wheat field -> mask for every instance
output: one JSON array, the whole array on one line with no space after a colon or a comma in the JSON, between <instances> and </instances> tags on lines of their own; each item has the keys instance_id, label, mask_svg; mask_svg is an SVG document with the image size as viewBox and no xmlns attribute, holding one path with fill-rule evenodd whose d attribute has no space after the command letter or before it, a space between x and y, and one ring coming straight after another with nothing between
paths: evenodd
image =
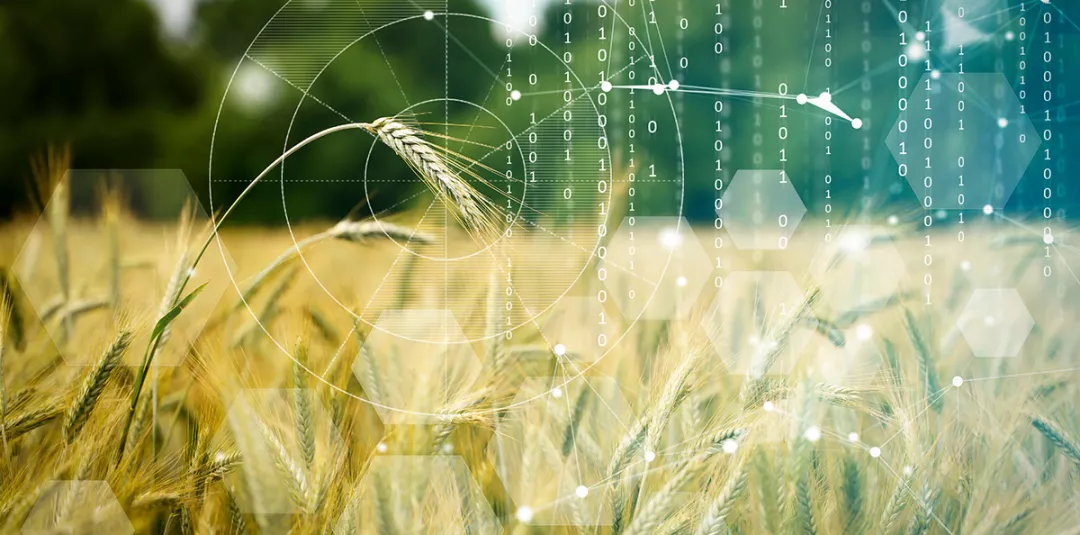
<instances>
[{"instance_id":1,"label":"wheat field","mask_svg":"<svg viewBox=\"0 0 1080 535\"><path fill-rule=\"evenodd\" d=\"M797 307L780 315L762 303L777 286L755 276L729 277L730 286L706 288L681 319L637 321L610 314L621 341L599 359L553 347L536 331L503 338L496 275L461 273L476 283L464 315L489 332L430 354L410 344L376 343L379 334L318 291L338 274L351 287L375 284L395 253L392 234L413 236L410 229L354 221L309 224L292 230L228 228L219 231L232 259L211 253L193 270L199 247L212 232L186 211L173 222L146 222L125 216L117 198L104 195L98 216L73 216L49 205L42 217L48 231L35 230L36 212L3 228L0 259L3 270L0 509L4 533L681 533L1080 534L1080 425L1077 418L1075 296L1067 235L1055 235L1055 278L1043 277L1043 240L1013 225L971 224L964 246L948 245L950 229L933 234L939 247L930 266L922 262L924 235L892 227L888 240L909 266L895 288L854 287L844 254L829 256L824 274L811 274L816 243L775 257L728 251L724 262L731 272L790 272L798 286ZM974 311L986 324L965 332L972 294L999 287L1016 288L1035 322L1030 335L1015 339L1016 306ZM401 309L427 308L441 289L408 277L394 282ZM456 176L448 167L419 158L410 163L436 190ZM404 329L429 329L453 317L401 314ZM295 240L314 245L302 264L289 252ZM483 207L466 203L463 223L485 216ZM549 314L533 321L539 332L560 319ZM985 358L973 354L1016 349L1014 357ZM923 302L926 276L933 277L932 306ZM449 195L457 204L475 193L462 188ZM586 326L563 320L567 338ZM595 289L584 282L571 296L590 296ZM699 229L699 241L712 244L712 229ZM851 308L851 297L874 302Z\"/></svg>"}]
</instances>

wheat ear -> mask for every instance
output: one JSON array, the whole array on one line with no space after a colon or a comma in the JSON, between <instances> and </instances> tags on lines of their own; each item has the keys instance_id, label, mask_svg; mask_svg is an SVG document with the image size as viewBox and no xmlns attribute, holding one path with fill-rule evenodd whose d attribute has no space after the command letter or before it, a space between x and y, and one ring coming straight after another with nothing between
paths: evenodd
<instances>
[{"instance_id":1,"label":"wheat ear","mask_svg":"<svg viewBox=\"0 0 1080 535\"><path fill-rule=\"evenodd\" d=\"M488 242L497 234L496 223L500 211L494 204L483 196L451 169L448 159L439 153L439 149L424 139L422 132L393 117L376 119L368 130L411 166L428 187L450 199L450 208L463 225L482 240Z\"/></svg>"},{"instance_id":2,"label":"wheat ear","mask_svg":"<svg viewBox=\"0 0 1080 535\"><path fill-rule=\"evenodd\" d=\"M1032 418L1032 425L1038 430L1059 449L1076 465L1080 468L1080 446L1057 425L1049 420L1037 416Z\"/></svg>"},{"instance_id":3,"label":"wheat ear","mask_svg":"<svg viewBox=\"0 0 1080 535\"><path fill-rule=\"evenodd\" d=\"M121 331L109 347L104 352L84 381L75 402L67 411L64 427L64 434L69 445L73 442L86 422L113 371L119 363L124 353L130 344L133 334L129 331Z\"/></svg>"}]
</instances>

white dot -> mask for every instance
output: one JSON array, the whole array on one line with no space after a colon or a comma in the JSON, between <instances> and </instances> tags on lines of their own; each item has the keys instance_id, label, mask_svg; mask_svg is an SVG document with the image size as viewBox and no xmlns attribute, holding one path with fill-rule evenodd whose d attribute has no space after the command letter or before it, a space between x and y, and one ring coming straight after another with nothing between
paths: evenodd
<instances>
[{"instance_id":1,"label":"white dot","mask_svg":"<svg viewBox=\"0 0 1080 535\"><path fill-rule=\"evenodd\" d=\"M584 498L589 494L589 489L583 485L579 485L575 490L575 494L580 498Z\"/></svg>"},{"instance_id":2,"label":"white dot","mask_svg":"<svg viewBox=\"0 0 1080 535\"><path fill-rule=\"evenodd\" d=\"M1042 3L1045 4L1050 4L1050 0L1042 0Z\"/></svg>"},{"instance_id":3,"label":"white dot","mask_svg":"<svg viewBox=\"0 0 1080 535\"><path fill-rule=\"evenodd\" d=\"M441 448L443 453L449 454L453 452L453 445L448 442L443 444L442 448Z\"/></svg>"},{"instance_id":4,"label":"white dot","mask_svg":"<svg viewBox=\"0 0 1080 535\"><path fill-rule=\"evenodd\" d=\"M828 92L822 92L818 97L822 102L827 103L831 102L831 94Z\"/></svg>"},{"instance_id":5,"label":"white dot","mask_svg":"<svg viewBox=\"0 0 1080 535\"><path fill-rule=\"evenodd\" d=\"M796 96L796 100L798 104L803 105L807 103L808 99L807 95L801 93Z\"/></svg>"},{"instance_id":6,"label":"white dot","mask_svg":"<svg viewBox=\"0 0 1080 535\"><path fill-rule=\"evenodd\" d=\"M1008 126L1009 122L1007 118L999 118L997 121L998 126L1001 128L1005 128Z\"/></svg>"},{"instance_id":7,"label":"white dot","mask_svg":"<svg viewBox=\"0 0 1080 535\"><path fill-rule=\"evenodd\" d=\"M936 69L933 69L931 73L931 77L935 80L940 79L941 75L940 71Z\"/></svg>"},{"instance_id":8,"label":"white dot","mask_svg":"<svg viewBox=\"0 0 1080 535\"><path fill-rule=\"evenodd\" d=\"M859 441L859 437L858 433L852 432L848 434L848 440L853 443L854 443Z\"/></svg>"},{"instance_id":9,"label":"white dot","mask_svg":"<svg viewBox=\"0 0 1080 535\"><path fill-rule=\"evenodd\" d=\"M376 446L376 450L381 453L386 452L388 448L386 444L382 442L379 442Z\"/></svg>"},{"instance_id":10,"label":"white dot","mask_svg":"<svg viewBox=\"0 0 1080 535\"><path fill-rule=\"evenodd\" d=\"M972 268L970 262L965 260L966 261L962 261L960 266L963 271L968 271Z\"/></svg>"},{"instance_id":11,"label":"white dot","mask_svg":"<svg viewBox=\"0 0 1080 535\"><path fill-rule=\"evenodd\" d=\"M925 40L926 36L925 32L921 31L917 31L919 32L916 32L915 37L917 40L921 41Z\"/></svg>"},{"instance_id":12,"label":"white dot","mask_svg":"<svg viewBox=\"0 0 1080 535\"><path fill-rule=\"evenodd\" d=\"M924 46L917 43L911 43L905 50L905 52L909 58L916 61L921 60L926 57L926 51Z\"/></svg>"},{"instance_id":13,"label":"white dot","mask_svg":"<svg viewBox=\"0 0 1080 535\"><path fill-rule=\"evenodd\" d=\"M430 21L434 19L434 12L429 10L425 11L423 15L424 19Z\"/></svg>"},{"instance_id":14,"label":"white dot","mask_svg":"<svg viewBox=\"0 0 1080 535\"><path fill-rule=\"evenodd\" d=\"M952 378L952 385L955 387L961 387L963 383L963 378L959 376L956 376Z\"/></svg>"},{"instance_id":15,"label":"white dot","mask_svg":"<svg viewBox=\"0 0 1080 535\"><path fill-rule=\"evenodd\" d=\"M644 458L646 462L651 462L655 460L656 456L656 454L652 451L646 451L644 454Z\"/></svg>"},{"instance_id":16,"label":"white dot","mask_svg":"<svg viewBox=\"0 0 1080 535\"><path fill-rule=\"evenodd\" d=\"M519 90L512 90L510 95L512 100L516 101L520 100L521 96L522 96Z\"/></svg>"},{"instance_id":17,"label":"white dot","mask_svg":"<svg viewBox=\"0 0 1080 535\"><path fill-rule=\"evenodd\" d=\"M763 409L767 412L772 412L775 407L772 401L765 401L763 405Z\"/></svg>"},{"instance_id":18,"label":"white dot","mask_svg":"<svg viewBox=\"0 0 1080 535\"><path fill-rule=\"evenodd\" d=\"M866 324L859 324L856 329L856 335L858 339L863 341L868 340L873 336L873 331L872 327Z\"/></svg>"},{"instance_id":19,"label":"white dot","mask_svg":"<svg viewBox=\"0 0 1080 535\"><path fill-rule=\"evenodd\" d=\"M663 94L665 90L665 86L661 84L657 83L652 87L652 91L657 95L661 95Z\"/></svg>"},{"instance_id":20,"label":"white dot","mask_svg":"<svg viewBox=\"0 0 1080 535\"><path fill-rule=\"evenodd\" d=\"M673 79L669 82L668 87L670 90L674 91L679 89L680 85L678 81Z\"/></svg>"},{"instance_id":21,"label":"white dot","mask_svg":"<svg viewBox=\"0 0 1080 535\"><path fill-rule=\"evenodd\" d=\"M566 354L567 350L566 346L558 342L553 349L556 356L562 356Z\"/></svg>"},{"instance_id":22,"label":"white dot","mask_svg":"<svg viewBox=\"0 0 1080 535\"><path fill-rule=\"evenodd\" d=\"M525 523L527 523L531 521L533 517L533 511L529 506L523 506L518 508L515 515L518 521Z\"/></svg>"},{"instance_id":23,"label":"white dot","mask_svg":"<svg viewBox=\"0 0 1080 535\"><path fill-rule=\"evenodd\" d=\"M1049 245L1053 244L1054 243L1054 239L1052 235L1047 233L1048 234L1044 234L1043 239L1044 244Z\"/></svg>"},{"instance_id":24,"label":"white dot","mask_svg":"<svg viewBox=\"0 0 1080 535\"><path fill-rule=\"evenodd\" d=\"M863 121L858 118L854 118L851 123L853 128L856 129L861 129L863 125Z\"/></svg>"},{"instance_id":25,"label":"white dot","mask_svg":"<svg viewBox=\"0 0 1080 535\"><path fill-rule=\"evenodd\" d=\"M687 280L685 276L679 276L676 280L676 285L679 287L685 287L687 284Z\"/></svg>"},{"instance_id":26,"label":"white dot","mask_svg":"<svg viewBox=\"0 0 1080 535\"><path fill-rule=\"evenodd\" d=\"M722 444L722 451L728 454L732 454L736 452L738 448L738 443L734 440L728 439L730 440L725 440Z\"/></svg>"},{"instance_id":27,"label":"white dot","mask_svg":"<svg viewBox=\"0 0 1080 535\"><path fill-rule=\"evenodd\" d=\"M982 210L985 215L989 215L993 214L994 210L993 206L989 204L986 204L982 209Z\"/></svg>"},{"instance_id":28,"label":"white dot","mask_svg":"<svg viewBox=\"0 0 1080 535\"><path fill-rule=\"evenodd\" d=\"M899 218L895 215L890 215L887 219L888 224L891 225L897 225L899 222Z\"/></svg>"},{"instance_id":29,"label":"white dot","mask_svg":"<svg viewBox=\"0 0 1080 535\"><path fill-rule=\"evenodd\" d=\"M551 393L552 397L557 398L561 398L563 393L561 389L557 387L551 391Z\"/></svg>"},{"instance_id":30,"label":"white dot","mask_svg":"<svg viewBox=\"0 0 1080 535\"><path fill-rule=\"evenodd\" d=\"M902 469L903 474L906 475L910 475L914 472L911 466L904 466Z\"/></svg>"},{"instance_id":31,"label":"white dot","mask_svg":"<svg viewBox=\"0 0 1080 535\"><path fill-rule=\"evenodd\" d=\"M878 447L871 447L869 451L871 457L876 458L880 457L881 453L881 449Z\"/></svg>"},{"instance_id":32,"label":"white dot","mask_svg":"<svg viewBox=\"0 0 1080 535\"><path fill-rule=\"evenodd\" d=\"M1006 32L1005 37L1006 41L1011 41L1015 38L1015 34L1012 31Z\"/></svg>"},{"instance_id":33,"label":"white dot","mask_svg":"<svg viewBox=\"0 0 1080 535\"><path fill-rule=\"evenodd\" d=\"M821 439L822 434L820 429L816 426L810 426L804 433L804 438L811 442L816 442Z\"/></svg>"},{"instance_id":34,"label":"white dot","mask_svg":"<svg viewBox=\"0 0 1080 535\"><path fill-rule=\"evenodd\" d=\"M987 315L989 316L984 317L984 324L988 326L992 326L996 323L996 319L992 316Z\"/></svg>"},{"instance_id":35,"label":"white dot","mask_svg":"<svg viewBox=\"0 0 1080 535\"><path fill-rule=\"evenodd\" d=\"M611 91L613 87L610 81L606 81L601 82L601 90L604 92L609 92Z\"/></svg>"}]
</instances>

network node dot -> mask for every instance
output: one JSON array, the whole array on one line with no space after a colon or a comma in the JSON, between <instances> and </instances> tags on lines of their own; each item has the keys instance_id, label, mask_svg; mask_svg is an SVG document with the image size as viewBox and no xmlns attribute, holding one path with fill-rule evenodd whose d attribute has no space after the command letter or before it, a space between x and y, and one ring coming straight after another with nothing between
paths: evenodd
<instances>
[{"instance_id":1,"label":"network node dot","mask_svg":"<svg viewBox=\"0 0 1080 535\"><path fill-rule=\"evenodd\" d=\"M584 498L589 494L589 489L583 485L579 485L575 490L575 494L580 498Z\"/></svg>"},{"instance_id":2,"label":"network node dot","mask_svg":"<svg viewBox=\"0 0 1080 535\"><path fill-rule=\"evenodd\" d=\"M552 397L557 398L561 398L563 393L561 389L557 387L551 391L551 393Z\"/></svg>"},{"instance_id":3,"label":"network node dot","mask_svg":"<svg viewBox=\"0 0 1080 535\"><path fill-rule=\"evenodd\" d=\"M925 40L926 36L925 32L921 31L917 31L919 32L916 32L915 36L917 40L921 41Z\"/></svg>"},{"instance_id":4,"label":"network node dot","mask_svg":"<svg viewBox=\"0 0 1080 535\"><path fill-rule=\"evenodd\" d=\"M902 469L903 474L906 475L912 475L914 469L910 466L904 466Z\"/></svg>"},{"instance_id":5,"label":"network node dot","mask_svg":"<svg viewBox=\"0 0 1080 535\"><path fill-rule=\"evenodd\" d=\"M665 90L665 86L661 84L658 83L653 86L652 91L657 95L661 95L663 94Z\"/></svg>"},{"instance_id":6,"label":"network node dot","mask_svg":"<svg viewBox=\"0 0 1080 535\"><path fill-rule=\"evenodd\" d=\"M803 105L807 103L808 99L807 95L801 93L796 96L796 100L798 104Z\"/></svg>"},{"instance_id":7,"label":"network node dot","mask_svg":"<svg viewBox=\"0 0 1080 535\"><path fill-rule=\"evenodd\" d=\"M1004 118L999 118L997 121L998 126L1001 128L1005 128L1007 127L1009 123L1008 119Z\"/></svg>"},{"instance_id":8,"label":"network node dot","mask_svg":"<svg viewBox=\"0 0 1080 535\"><path fill-rule=\"evenodd\" d=\"M521 95L520 91L516 90L512 90L510 95L512 100L516 101L520 100L522 95Z\"/></svg>"},{"instance_id":9,"label":"network node dot","mask_svg":"<svg viewBox=\"0 0 1080 535\"><path fill-rule=\"evenodd\" d=\"M818 97L822 102L827 103L831 102L831 94L828 92L822 92Z\"/></svg>"},{"instance_id":10,"label":"network node dot","mask_svg":"<svg viewBox=\"0 0 1080 535\"><path fill-rule=\"evenodd\" d=\"M970 262L965 260L961 262L960 266L963 271L968 271L972 268Z\"/></svg>"},{"instance_id":11,"label":"network node dot","mask_svg":"<svg viewBox=\"0 0 1080 535\"><path fill-rule=\"evenodd\" d=\"M959 376L956 376L952 378L952 384L954 387L958 387L962 386L963 382L963 378Z\"/></svg>"},{"instance_id":12,"label":"network node dot","mask_svg":"<svg viewBox=\"0 0 1080 535\"><path fill-rule=\"evenodd\" d=\"M430 21L434 19L434 12L429 10L424 12L423 16L426 20Z\"/></svg>"},{"instance_id":13,"label":"network node dot","mask_svg":"<svg viewBox=\"0 0 1080 535\"><path fill-rule=\"evenodd\" d=\"M866 324L859 324L856 329L856 337L860 340L865 341L871 339L873 335L873 331L872 327Z\"/></svg>"},{"instance_id":14,"label":"network node dot","mask_svg":"<svg viewBox=\"0 0 1080 535\"><path fill-rule=\"evenodd\" d=\"M848 434L848 440L853 443L854 443L859 441L859 437L858 433L852 432Z\"/></svg>"},{"instance_id":15,"label":"network node dot","mask_svg":"<svg viewBox=\"0 0 1080 535\"><path fill-rule=\"evenodd\" d=\"M994 211L994 209L992 205L986 204L982 209L983 213L986 215L992 215Z\"/></svg>"},{"instance_id":16,"label":"network node dot","mask_svg":"<svg viewBox=\"0 0 1080 535\"><path fill-rule=\"evenodd\" d=\"M676 80L671 80L668 85L668 88L673 91L678 90L680 86L680 83Z\"/></svg>"},{"instance_id":17,"label":"network node dot","mask_svg":"<svg viewBox=\"0 0 1080 535\"><path fill-rule=\"evenodd\" d=\"M821 439L822 434L821 430L816 426L810 426L804 433L804 438L811 442L816 442Z\"/></svg>"},{"instance_id":18,"label":"network node dot","mask_svg":"<svg viewBox=\"0 0 1080 535\"><path fill-rule=\"evenodd\" d=\"M382 442L379 442L376 446L376 450L381 453L382 453L386 452L388 448L386 444Z\"/></svg>"},{"instance_id":19,"label":"network node dot","mask_svg":"<svg viewBox=\"0 0 1080 535\"><path fill-rule=\"evenodd\" d=\"M534 512L529 506L523 506L518 508L515 514L517 520L524 523L528 523L532 520Z\"/></svg>"},{"instance_id":20,"label":"network node dot","mask_svg":"<svg viewBox=\"0 0 1080 535\"><path fill-rule=\"evenodd\" d=\"M934 69L931 73L931 78L935 80L936 80L940 79L941 75L941 74L940 70Z\"/></svg>"},{"instance_id":21,"label":"network node dot","mask_svg":"<svg viewBox=\"0 0 1080 535\"><path fill-rule=\"evenodd\" d=\"M766 401L763 405L763 409L767 412L772 412L775 408L774 404L770 401Z\"/></svg>"},{"instance_id":22,"label":"network node dot","mask_svg":"<svg viewBox=\"0 0 1080 535\"><path fill-rule=\"evenodd\" d=\"M606 93L611 91L613 87L610 81L602 81L600 86L602 91Z\"/></svg>"},{"instance_id":23,"label":"network node dot","mask_svg":"<svg viewBox=\"0 0 1080 535\"><path fill-rule=\"evenodd\" d=\"M1049 245L1053 244L1054 243L1054 239L1052 234L1044 234L1043 239L1044 244Z\"/></svg>"},{"instance_id":24,"label":"network node dot","mask_svg":"<svg viewBox=\"0 0 1080 535\"><path fill-rule=\"evenodd\" d=\"M563 356L566 354L567 350L566 346L558 342L553 349L555 355L559 356Z\"/></svg>"},{"instance_id":25,"label":"network node dot","mask_svg":"<svg viewBox=\"0 0 1080 535\"><path fill-rule=\"evenodd\" d=\"M651 462L655 460L656 456L655 452L651 451L646 451L644 454L644 458L646 462Z\"/></svg>"},{"instance_id":26,"label":"network node dot","mask_svg":"<svg viewBox=\"0 0 1080 535\"><path fill-rule=\"evenodd\" d=\"M1015 33L1010 31L1005 33L1005 37L1006 41L1011 41L1015 39Z\"/></svg>"},{"instance_id":27,"label":"network node dot","mask_svg":"<svg viewBox=\"0 0 1080 535\"><path fill-rule=\"evenodd\" d=\"M871 447L869 451L871 457L876 458L880 457L881 453L881 449L878 447Z\"/></svg>"},{"instance_id":28,"label":"network node dot","mask_svg":"<svg viewBox=\"0 0 1080 535\"><path fill-rule=\"evenodd\" d=\"M851 123L853 128L856 129L861 129L863 125L863 121L858 118L854 118Z\"/></svg>"},{"instance_id":29,"label":"network node dot","mask_svg":"<svg viewBox=\"0 0 1080 535\"><path fill-rule=\"evenodd\" d=\"M894 215L890 215L887 219L888 224L891 225L896 225L900 222L898 216Z\"/></svg>"}]
</instances>

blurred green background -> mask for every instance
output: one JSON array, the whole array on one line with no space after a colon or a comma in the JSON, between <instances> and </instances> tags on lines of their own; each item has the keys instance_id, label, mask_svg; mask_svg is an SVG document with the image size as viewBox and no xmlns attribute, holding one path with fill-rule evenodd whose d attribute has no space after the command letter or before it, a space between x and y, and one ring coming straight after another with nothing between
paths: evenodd
<instances>
[{"instance_id":1,"label":"blurred green background","mask_svg":"<svg viewBox=\"0 0 1080 535\"><path fill-rule=\"evenodd\" d=\"M777 101L724 96L724 171L716 171L714 96L679 92L672 99L638 100L643 116L671 119L674 105L684 142L669 134L639 139L664 176L686 176L684 214L698 222L714 218L714 178L727 178L737 169L779 167L779 148L786 148L786 169L812 213L827 199L841 215L869 205L880 214L922 211L917 198L899 177L884 140L896 117L898 33L893 0L834 0L828 23L832 33L831 65L823 66L823 3L795 1L783 9L779 0L669 0L647 3L655 12L656 24L645 23L645 8L623 9L628 24L659 31L666 40L655 61L686 86L726 87L773 92L784 82L790 93L834 90L837 102L865 120L863 131L834 125L831 157L825 157L825 113L810 109L793 110L785 123L790 133L782 146L775 133L781 125ZM31 157L50 145L70 144L76 169L181 168L206 204L212 135L227 82L250 43L281 6L279 0L96 0L16 0L0 3L0 169L0 220L31 211ZM421 84L434 72L442 73L443 34L435 32L386 33L377 45L369 39L357 44L355 69L341 71L319 89L323 100L348 103L350 116L372 119L393 108L385 83L365 74L365 62L392 62L399 85ZM281 153L287 129L300 94L258 94L251 95L257 106L225 107L218 134L227 149L214 154L214 177L236 181L222 186L226 198ZM1076 132L1075 107L1078 6L1059 1L1064 12L1048 27L1033 31L1026 53L1032 58L1052 49L1054 102L1045 106L1038 91L1028 96L1028 114L1053 120L1056 176L1068 177L1071 170L1067 153ZM966 72L1002 72L1013 81L1019 78L1018 43L1002 41L1006 30L1016 30L1021 9L1037 9L1038 1L968 0L961 2L977 29L993 37L968 52ZM597 1L574 0L569 7L557 1L542 16L542 40L558 52L573 51L576 71L589 85L599 83L596 33L601 23ZM503 51L494 31L459 31L453 34L459 46L481 57L476 64L457 63L446 81L454 98L482 101L491 86L478 64L499 65ZM290 191L290 209L306 217L338 218L364 199L350 183ZM355 176L360 150L338 142L316 147L302 160L322 177ZM281 224L281 192L269 187L244 204L236 219L261 224ZM1009 209L1022 215L1041 212L1044 192L1034 165L1010 200ZM528 1L451 1L450 10L501 17ZM954 0L908 2L912 21L930 20L935 29L947 27L941 9L953 9ZM669 212L679 206L678 194L640 195L643 211ZM1066 178L1055 181L1055 215L1063 218L1075 201ZM612 147L626 157L627 147L615 114L612 118ZM391 162L370 172L389 177L408 172ZM626 109L627 93L615 91L606 104L611 108ZM455 108L450 122L469 123L473 111ZM946 72L956 51L930 56ZM916 81L924 68L912 61L907 73ZM293 130L304 132L322 123L313 118ZM841 186L826 187L821 178L827 173ZM565 12L573 13L574 24L563 25ZM714 54L717 41L725 43L723 55ZM1029 76L1038 78L1042 67L1031 67ZM311 39L300 32L285 39ZM720 36L714 23L727 21ZM644 62L636 70L647 76Z\"/></svg>"}]
</instances>

